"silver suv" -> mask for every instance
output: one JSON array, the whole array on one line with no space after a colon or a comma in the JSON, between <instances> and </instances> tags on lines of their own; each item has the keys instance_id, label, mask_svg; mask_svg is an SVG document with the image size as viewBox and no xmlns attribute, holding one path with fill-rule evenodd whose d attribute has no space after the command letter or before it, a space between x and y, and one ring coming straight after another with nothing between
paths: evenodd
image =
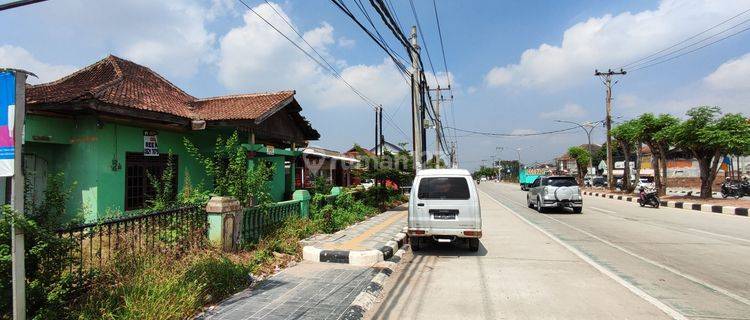
<instances>
[{"instance_id":1,"label":"silver suv","mask_svg":"<svg viewBox=\"0 0 750 320\"><path fill-rule=\"evenodd\" d=\"M549 176L538 178L531 184L527 196L527 204L529 208L536 208L540 213L545 211L550 208L563 208L567 207L572 209L575 213L581 213L583 205L580 189L574 177L570 176Z\"/></svg>"}]
</instances>

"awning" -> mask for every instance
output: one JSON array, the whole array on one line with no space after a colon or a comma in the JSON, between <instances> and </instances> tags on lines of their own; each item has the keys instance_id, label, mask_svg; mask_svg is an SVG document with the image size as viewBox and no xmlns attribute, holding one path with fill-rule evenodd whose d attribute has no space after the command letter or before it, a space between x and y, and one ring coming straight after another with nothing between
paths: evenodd
<instances>
[{"instance_id":1,"label":"awning","mask_svg":"<svg viewBox=\"0 0 750 320\"><path fill-rule=\"evenodd\" d=\"M359 160L352 158L342 156L330 155L323 153L318 152L312 149L307 148L302 151L303 155L308 155L317 156L323 158L327 158L346 162L355 163L361 162Z\"/></svg>"}]
</instances>

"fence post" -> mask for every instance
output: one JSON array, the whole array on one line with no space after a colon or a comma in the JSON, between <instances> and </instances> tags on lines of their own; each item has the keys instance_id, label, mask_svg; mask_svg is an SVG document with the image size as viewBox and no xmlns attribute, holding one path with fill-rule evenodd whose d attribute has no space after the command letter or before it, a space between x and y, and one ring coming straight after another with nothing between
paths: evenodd
<instances>
[{"instance_id":1,"label":"fence post","mask_svg":"<svg viewBox=\"0 0 750 320\"><path fill-rule=\"evenodd\" d=\"M225 197L213 196L206 205L206 210L208 218L208 240L212 245L220 247L225 250L232 250L237 244L236 237L241 227L241 220L242 208L239 201L231 197Z\"/></svg>"},{"instance_id":2,"label":"fence post","mask_svg":"<svg viewBox=\"0 0 750 320\"><path fill-rule=\"evenodd\" d=\"M300 218L308 218L309 216L310 201L311 197L310 193L306 190L296 190L293 194L293 200L300 200Z\"/></svg>"}]
</instances>

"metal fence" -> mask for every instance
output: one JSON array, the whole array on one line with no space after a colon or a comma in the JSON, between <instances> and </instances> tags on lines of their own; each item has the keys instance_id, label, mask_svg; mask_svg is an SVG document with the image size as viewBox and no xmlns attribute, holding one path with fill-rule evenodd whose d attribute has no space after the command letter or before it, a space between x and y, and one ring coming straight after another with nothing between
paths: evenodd
<instances>
[{"instance_id":1,"label":"metal fence","mask_svg":"<svg viewBox=\"0 0 750 320\"><path fill-rule=\"evenodd\" d=\"M259 206L248 208L244 210L240 239L244 242L251 243L259 241L262 235L276 227L285 220L290 217L300 217L300 205L303 200L291 200L271 204L268 206Z\"/></svg>"},{"instance_id":2,"label":"metal fence","mask_svg":"<svg viewBox=\"0 0 750 320\"><path fill-rule=\"evenodd\" d=\"M67 268L70 272L79 272L93 268L100 267L121 252L133 253L175 250L183 250L202 245L206 240L207 215L201 206L190 206L124 217L84 224L57 230L58 236L62 239L66 239L74 244L69 253L69 261Z\"/></svg>"}]
</instances>

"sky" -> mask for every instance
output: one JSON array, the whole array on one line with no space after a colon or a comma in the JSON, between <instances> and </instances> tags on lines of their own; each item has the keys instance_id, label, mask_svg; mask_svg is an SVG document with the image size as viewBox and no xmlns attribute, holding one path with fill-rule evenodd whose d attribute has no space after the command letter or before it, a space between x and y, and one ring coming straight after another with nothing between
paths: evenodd
<instances>
[{"instance_id":1,"label":"sky","mask_svg":"<svg viewBox=\"0 0 750 320\"><path fill-rule=\"evenodd\" d=\"M671 46L749 9L750 0L708 0L516 1L436 0L444 44L447 69L443 61L432 0L413 0L422 33L419 37L429 85L452 85L453 101L443 103L443 125L465 130L504 133L536 133L572 127L554 120L582 122L604 120L604 87L593 71L617 68ZM371 106L353 93L347 85L317 65L238 1L226 0L53 0L0 12L0 67L24 68L40 76L31 83L40 83L54 80L112 54L148 66L196 97L293 89L305 115L323 136L310 144L340 151L348 150L354 143L370 147L374 141L374 112ZM290 24L355 88L383 108L389 119L384 126L385 139L394 143L411 141L410 87L386 54L329 0L280 1L244 1L301 47L310 50L286 23ZM689 108L701 105L718 105L726 112L750 113L750 32L744 32L668 62L619 76L613 90L613 114L618 122L635 117L644 112L669 113L682 117ZM536 137L494 137L450 131L445 134L456 139L460 167L473 169L492 157L515 160L520 156L523 162L550 161L572 145L587 143L583 129ZM409 1L390 0L406 34L416 22ZM372 20L385 39L403 58L407 55L377 17ZM723 25L737 32L749 26L750 11ZM591 140L598 144L604 142L604 130L596 128ZM350 9L367 23L353 0L345 0ZM434 150L434 130L428 130L428 150ZM375 14L367 1L362 1L371 16Z\"/></svg>"}]
</instances>

